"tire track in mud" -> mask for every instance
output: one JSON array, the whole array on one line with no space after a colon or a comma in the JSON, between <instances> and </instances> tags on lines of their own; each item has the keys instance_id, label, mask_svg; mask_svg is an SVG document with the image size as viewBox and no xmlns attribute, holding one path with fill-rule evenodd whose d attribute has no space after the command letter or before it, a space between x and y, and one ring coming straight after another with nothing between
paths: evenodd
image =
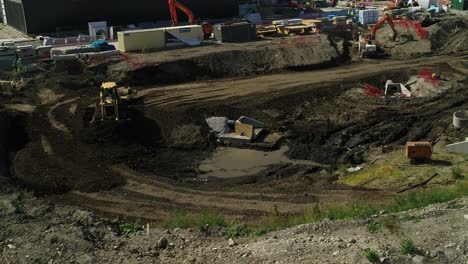
<instances>
[{"instance_id":1,"label":"tire track in mud","mask_svg":"<svg viewBox=\"0 0 468 264\"><path fill-rule=\"evenodd\" d=\"M65 124L59 121L55 118L54 112L58 107L72 103L81 98L79 97L75 97L70 99L57 103L51 107L50 108L47 114L49 122L50 122L52 126L58 130L68 133L70 133L70 131Z\"/></svg>"}]
</instances>

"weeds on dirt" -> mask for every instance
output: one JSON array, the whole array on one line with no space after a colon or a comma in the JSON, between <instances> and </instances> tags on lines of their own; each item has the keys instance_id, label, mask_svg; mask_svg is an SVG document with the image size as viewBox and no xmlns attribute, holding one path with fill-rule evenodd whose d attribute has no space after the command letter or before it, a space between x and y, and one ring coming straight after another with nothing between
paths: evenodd
<instances>
[{"instance_id":1,"label":"weeds on dirt","mask_svg":"<svg viewBox=\"0 0 468 264\"><path fill-rule=\"evenodd\" d=\"M381 224L393 234L399 233L401 228L401 223L397 216L387 216L381 220Z\"/></svg>"},{"instance_id":2,"label":"weeds on dirt","mask_svg":"<svg viewBox=\"0 0 468 264\"><path fill-rule=\"evenodd\" d=\"M252 229L251 235L256 237L264 235L271 231L271 230L265 227L259 227L257 228L253 230Z\"/></svg>"},{"instance_id":3,"label":"weeds on dirt","mask_svg":"<svg viewBox=\"0 0 468 264\"><path fill-rule=\"evenodd\" d=\"M126 224L121 224L119 227L121 232L125 234L130 234L139 232L144 230L144 228L142 226L130 223L124 223Z\"/></svg>"},{"instance_id":4,"label":"weeds on dirt","mask_svg":"<svg viewBox=\"0 0 468 264\"><path fill-rule=\"evenodd\" d=\"M463 173L461 169L462 168L456 167L452 167L451 170L452 174L452 178L456 180L463 179L464 177Z\"/></svg>"},{"instance_id":5,"label":"weeds on dirt","mask_svg":"<svg viewBox=\"0 0 468 264\"><path fill-rule=\"evenodd\" d=\"M349 173L346 166L345 165L341 165L338 167L338 171L343 175L345 175L349 174Z\"/></svg>"},{"instance_id":6,"label":"weeds on dirt","mask_svg":"<svg viewBox=\"0 0 468 264\"><path fill-rule=\"evenodd\" d=\"M376 166L363 170L350 174L346 177L343 178L338 182L352 186L360 186L365 185L375 180L384 181L393 181L398 180L401 174L401 170L394 166L389 164L385 164Z\"/></svg>"},{"instance_id":7,"label":"weeds on dirt","mask_svg":"<svg viewBox=\"0 0 468 264\"><path fill-rule=\"evenodd\" d=\"M1 219L0 222L0 235L7 236L12 234L14 229L14 224L4 219Z\"/></svg>"},{"instance_id":8,"label":"weeds on dirt","mask_svg":"<svg viewBox=\"0 0 468 264\"><path fill-rule=\"evenodd\" d=\"M332 206L325 210L321 210L318 205L314 205L309 212L303 214L291 215L287 215L275 214L262 219L257 224L257 229L250 229L244 224L236 224L230 225L226 228L224 233L227 238L231 237L253 235L262 235L272 230L282 229L303 224L318 222L327 219L332 220L365 218L373 215L377 215L383 210L389 213L396 213L426 206L431 204L445 202L468 195L468 183L464 182L460 182L454 186L437 189L409 193L395 198L389 202L382 204L362 203L350 205ZM172 212L164 225L166 228L184 228L207 225L225 227L226 223L223 216L220 214L210 213L198 215L189 215L178 212ZM378 223L393 232L397 233L400 227L400 223L398 219L389 218ZM422 219L418 217L408 217L404 219L416 222Z\"/></svg>"},{"instance_id":9,"label":"weeds on dirt","mask_svg":"<svg viewBox=\"0 0 468 264\"><path fill-rule=\"evenodd\" d=\"M374 221L370 221L367 226L368 231L373 234L380 232L383 228L382 224L381 224L378 222Z\"/></svg>"},{"instance_id":10,"label":"weeds on dirt","mask_svg":"<svg viewBox=\"0 0 468 264\"><path fill-rule=\"evenodd\" d=\"M404 218L405 220L412 221L414 223L420 222L423 218L420 216L408 216Z\"/></svg>"},{"instance_id":11,"label":"weeds on dirt","mask_svg":"<svg viewBox=\"0 0 468 264\"><path fill-rule=\"evenodd\" d=\"M459 203L453 203L447 206L449 207L447 208L452 209L460 209L465 207L463 204Z\"/></svg>"},{"instance_id":12,"label":"weeds on dirt","mask_svg":"<svg viewBox=\"0 0 468 264\"><path fill-rule=\"evenodd\" d=\"M365 256L367 260L371 263L380 263L380 258L378 254L374 251L370 249L365 249Z\"/></svg>"},{"instance_id":13,"label":"weeds on dirt","mask_svg":"<svg viewBox=\"0 0 468 264\"><path fill-rule=\"evenodd\" d=\"M316 204L309 212L299 215L277 215L266 217L258 225L271 230L282 229L302 224L317 222L326 219L332 220L351 219L356 219L365 218L373 215L377 215L382 210L392 213L396 213L411 209L420 208L431 204L445 202L468 195L468 183L460 183L455 186L433 190L414 192L395 198L389 202L384 204L361 203L352 205L332 206L322 211ZM392 232L397 232L400 227L400 223L398 219L390 218L381 223ZM417 217L407 220L420 221Z\"/></svg>"},{"instance_id":14,"label":"weeds on dirt","mask_svg":"<svg viewBox=\"0 0 468 264\"><path fill-rule=\"evenodd\" d=\"M225 228L224 233L223 233L226 238L233 238L242 236L246 236L250 234L251 232L251 230L245 224L237 223L239 224L234 224L229 226Z\"/></svg>"},{"instance_id":15,"label":"weeds on dirt","mask_svg":"<svg viewBox=\"0 0 468 264\"><path fill-rule=\"evenodd\" d=\"M407 254L411 254L415 253L416 249L416 248L413 241L410 239L406 239L400 242L402 243L400 245L401 253L407 255Z\"/></svg>"},{"instance_id":16,"label":"weeds on dirt","mask_svg":"<svg viewBox=\"0 0 468 264\"><path fill-rule=\"evenodd\" d=\"M209 212L198 216L196 220L197 222L197 227L202 230L203 228L204 230L206 226L217 227L225 227L226 225L224 215L223 215L219 213Z\"/></svg>"},{"instance_id":17,"label":"weeds on dirt","mask_svg":"<svg viewBox=\"0 0 468 264\"><path fill-rule=\"evenodd\" d=\"M177 211L174 211L170 213L169 217L165 222L163 227L175 229L176 228L187 228L195 225L195 220L193 216L194 215L189 215L186 213L181 212Z\"/></svg>"}]
</instances>

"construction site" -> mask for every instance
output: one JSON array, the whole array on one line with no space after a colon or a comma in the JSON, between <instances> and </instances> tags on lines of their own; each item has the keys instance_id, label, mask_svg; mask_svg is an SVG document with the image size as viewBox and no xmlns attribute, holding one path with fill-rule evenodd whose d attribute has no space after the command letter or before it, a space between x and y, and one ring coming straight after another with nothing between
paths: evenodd
<instances>
[{"instance_id":1,"label":"construction site","mask_svg":"<svg viewBox=\"0 0 468 264\"><path fill-rule=\"evenodd\" d=\"M468 259L468 203L463 196L468 195L468 92L468 2L426 1L327 2L323 1L276 1L235 3L240 10L220 12L218 17L196 14L197 9L172 0L162 6L171 20L115 27L107 21L89 22L84 34L79 25L61 32L49 33L45 25L32 27L33 16L19 26L9 10L16 10L5 0L7 22L0 28L0 151L0 263L403 263L466 263ZM431 192L448 194L443 198L420 205L392 211L393 201L414 200ZM395 233L380 219L400 219L402 231ZM410 239L417 245L412 252L400 253L399 244ZM382 223L384 238L379 238L370 228L371 223ZM353 207L353 217L339 217L332 213ZM361 205L369 205L373 213L356 212ZM250 230L229 235L233 226ZM456 190L458 196L449 199L450 190ZM24 1L24 15L28 15L28 1ZM210 216L222 221L203 221Z\"/></svg>"}]
</instances>

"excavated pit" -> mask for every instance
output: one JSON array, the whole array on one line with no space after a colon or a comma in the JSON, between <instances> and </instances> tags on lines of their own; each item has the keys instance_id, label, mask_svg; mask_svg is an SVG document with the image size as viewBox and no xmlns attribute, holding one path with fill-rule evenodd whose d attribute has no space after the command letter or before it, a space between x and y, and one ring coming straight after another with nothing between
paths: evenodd
<instances>
[{"instance_id":1,"label":"excavated pit","mask_svg":"<svg viewBox=\"0 0 468 264\"><path fill-rule=\"evenodd\" d=\"M11 161L14 156L16 152L23 148L29 140L28 135L25 129L26 116L20 113L7 111L5 110L0 110L0 177L11 177Z\"/></svg>"}]
</instances>

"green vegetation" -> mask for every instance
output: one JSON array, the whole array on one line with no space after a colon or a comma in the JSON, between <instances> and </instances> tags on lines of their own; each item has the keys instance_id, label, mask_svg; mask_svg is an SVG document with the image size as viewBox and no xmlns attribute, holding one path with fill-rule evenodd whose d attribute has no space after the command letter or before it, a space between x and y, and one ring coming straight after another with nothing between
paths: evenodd
<instances>
[{"instance_id":1,"label":"green vegetation","mask_svg":"<svg viewBox=\"0 0 468 264\"><path fill-rule=\"evenodd\" d=\"M397 197L385 203L359 203L348 205L331 206L324 210L320 209L318 205L314 205L309 212L303 214L285 215L275 213L258 221L254 228L241 223L229 224L224 218L222 214L216 213L208 213L196 215L177 212L172 212L166 222L164 226L168 228L181 228L196 227L203 228L207 225L212 226L226 227L225 234L226 237L244 236L251 235L255 236L262 235L272 230L282 229L302 224L318 222L327 219L331 220L350 219L358 219L376 215L383 210L389 213L396 213L411 209L420 208L431 204L445 202L468 195L468 183L465 181L460 181L456 185L442 188L408 193ZM400 223L398 219L393 217L388 217L377 223L373 223L368 226L370 232L377 232L384 227L393 233L397 233L400 228ZM422 219L416 216L412 216L404 219L417 222Z\"/></svg>"},{"instance_id":2,"label":"green vegetation","mask_svg":"<svg viewBox=\"0 0 468 264\"><path fill-rule=\"evenodd\" d=\"M348 176L341 179L338 182L352 186L360 186L368 184L373 181L388 182L397 181L402 175L401 169L395 166L388 164L384 164L382 165L376 166L363 170L353 173Z\"/></svg>"},{"instance_id":3,"label":"green vegetation","mask_svg":"<svg viewBox=\"0 0 468 264\"><path fill-rule=\"evenodd\" d=\"M464 177L462 170L458 167L453 166L451 170L452 174L452 178L457 180L465 178Z\"/></svg>"},{"instance_id":4,"label":"green vegetation","mask_svg":"<svg viewBox=\"0 0 468 264\"><path fill-rule=\"evenodd\" d=\"M6 220L4 218L0 220L0 234L4 236L11 235L13 232L15 226L16 225L11 222Z\"/></svg>"},{"instance_id":5,"label":"green vegetation","mask_svg":"<svg viewBox=\"0 0 468 264\"><path fill-rule=\"evenodd\" d=\"M215 213L211 212L212 213L208 213L200 215L199 215L197 219L196 218L198 228L200 229L204 229L207 225L210 226L224 227L226 226L225 219L223 215L219 213Z\"/></svg>"},{"instance_id":6,"label":"green vegetation","mask_svg":"<svg viewBox=\"0 0 468 264\"><path fill-rule=\"evenodd\" d=\"M136 233L140 231L142 231L145 229L142 226L134 224L128 223L124 223L126 224L121 224L119 227L122 233L129 234Z\"/></svg>"},{"instance_id":7,"label":"green vegetation","mask_svg":"<svg viewBox=\"0 0 468 264\"><path fill-rule=\"evenodd\" d=\"M257 228L253 230L252 229L252 233L251 231L252 236L261 236L266 234L271 231L265 227L260 227L258 228Z\"/></svg>"},{"instance_id":8,"label":"green vegetation","mask_svg":"<svg viewBox=\"0 0 468 264\"><path fill-rule=\"evenodd\" d=\"M411 254L415 253L416 249L416 248L413 241L409 239L406 239L402 241L400 245L402 254L408 255L406 254Z\"/></svg>"},{"instance_id":9,"label":"green vegetation","mask_svg":"<svg viewBox=\"0 0 468 264\"><path fill-rule=\"evenodd\" d=\"M370 249L365 249L365 256L367 260L371 263L380 263L380 258L378 254L374 251Z\"/></svg>"},{"instance_id":10,"label":"green vegetation","mask_svg":"<svg viewBox=\"0 0 468 264\"><path fill-rule=\"evenodd\" d=\"M404 218L404 219L408 221L412 221L414 223L420 222L423 218L420 216L408 216Z\"/></svg>"},{"instance_id":11,"label":"green vegetation","mask_svg":"<svg viewBox=\"0 0 468 264\"><path fill-rule=\"evenodd\" d=\"M224 236L227 238L233 238L241 236L246 236L250 234L251 232L251 230L244 224L239 224L234 224L227 227L224 232Z\"/></svg>"},{"instance_id":12,"label":"green vegetation","mask_svg":"<svg viewBox=\"0 0 468 264\"><path fill-rule=\"evenodd\" d=\"M381 231L383 227L379 222L374 221L370 221L367 226L369 232L373 234L377 233Z\"/></svg>"},{"instance_id":13,"label":"green vegetation","mask_svg":"<svg viewBox=\"0 0 468 264\"><path fill-rule=\"evenodd\" d=\"M383 218L381 222L383 226L387 229L393 234L398 233L400 232L401 224L400 220L395 216L388 216L384 218Z\"/></svg>"},{"instance_id":14,"label":"green vegetation","mask_svg":"<svg viewBox=\"0 0 468 264\"><path fill-rule=\"evenodd\" d=\"M167 228L174 228L172 229L179 228L187 228L195 225L194 216L182 212L176 211L172 211L169 216L164 225Z\"/></svg>"}]
</instances>

